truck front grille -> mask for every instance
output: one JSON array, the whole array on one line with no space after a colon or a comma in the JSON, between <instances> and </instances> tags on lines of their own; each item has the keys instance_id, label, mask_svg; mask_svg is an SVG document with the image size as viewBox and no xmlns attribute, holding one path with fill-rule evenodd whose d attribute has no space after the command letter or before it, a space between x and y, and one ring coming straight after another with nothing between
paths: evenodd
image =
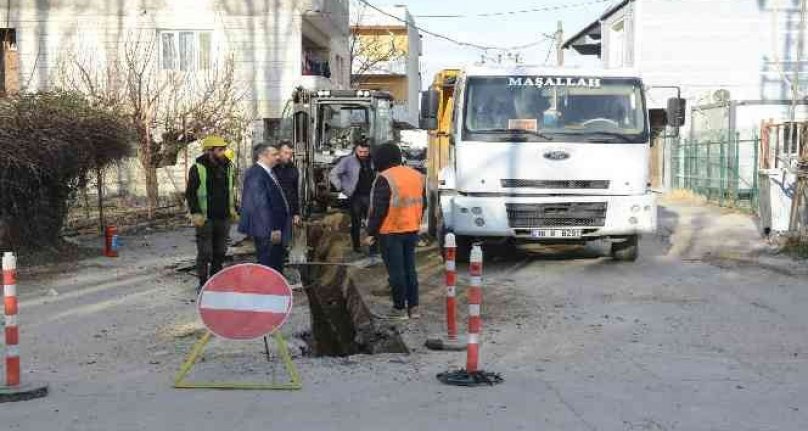
<instances>
[{"instance_id":1,"label":"truck front grille","mask_svg":"<svg viewBox=\"0 0 808 431\"><path fill-rule=\"evenodd\" d=\"M501 179L501 186L504 188L527 188L550 189L588 189L592 190L599 189L604 190L609 188L610 184L609 180L537 180L515 179Z\"/></svg>"},{"instance_id":2,"label":"truck front grille","mask_svg":"<svg viewBox=\"0 0 808 431\"><path fill-rule=\"evenodd\" d=\"M568 202L566 203L547 203L535 204L507 203L506 208L510 228L530 228L601 227L605 225L607 202Z\"/></svg>"}]
</instances>

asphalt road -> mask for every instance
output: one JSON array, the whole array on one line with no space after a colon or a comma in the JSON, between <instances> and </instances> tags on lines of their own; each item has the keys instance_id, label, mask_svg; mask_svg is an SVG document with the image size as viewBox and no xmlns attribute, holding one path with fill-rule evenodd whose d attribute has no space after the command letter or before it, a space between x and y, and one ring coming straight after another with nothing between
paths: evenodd
<instances>
[{"instance_id":1,"label":"asphalt road","mask_svg":"<svg viewBox=\"0 0 808 431\"><path fill-rule=\"evenodd\" d=\"M506 382L496 387L459 388L440 385L434 374L463 364L464 353L430 352L418 347L410 356L386 355L323 359L299 357L295 360L305 384L299 392L181 391L170 388L171 380L199 330L192 302L193 279L165 267L193 254L192 234L187 230L129 238L121 260L94 259L63 271L60 277L20 280L23 378L49 382L52 395L42 400L0 405L2 430L205 430L212 429L381 430L806 430L808 421L808 280L761 268L684 256L672 251L694 248L675 241L699 241L699 235L681 235L692 226L669 209L671 229L641 241L641 257L636 263L613 263L596 248L547 251L523 249L486 262L482 367L502 374ZM193 377L259 380L282 374L282 367L266 363L260 343L215 344ZM403 325L412 341L442 329L440 276L423 279L424 319ZM291 336L307 327L305 299L299 295L294 317L284 331Z\"/></svg>"}]
</instances>

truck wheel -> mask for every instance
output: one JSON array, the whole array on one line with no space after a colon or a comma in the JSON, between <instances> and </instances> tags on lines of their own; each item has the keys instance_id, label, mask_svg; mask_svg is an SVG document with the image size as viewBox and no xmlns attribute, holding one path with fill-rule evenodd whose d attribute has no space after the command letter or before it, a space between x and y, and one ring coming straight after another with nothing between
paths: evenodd
<instances>
[{"instance_id":1,"label":"truck wheel","mask_svg":"<svg viewBox=\"0 0 808 431\"><path fill-rule=\"evenodd\" d=\"M472 238L467 236L456 235L455 237L457 246L456 257L456 262L461 263L465 263L469 262L470 256L471 251L473 243Z\"/></svg>"},{"instance_id":2,"label":"truck wheel","mask_svg":"<svg viewBox=\"0 0 808 431\"><path fill-rule=\"evenodd\" d=\"M617 243L612 243L611 248L611 257L617 261L630 262L634 262L638 257L638 235L633 235L628 237L625 241Z\"/></svg>"}]
</instances>

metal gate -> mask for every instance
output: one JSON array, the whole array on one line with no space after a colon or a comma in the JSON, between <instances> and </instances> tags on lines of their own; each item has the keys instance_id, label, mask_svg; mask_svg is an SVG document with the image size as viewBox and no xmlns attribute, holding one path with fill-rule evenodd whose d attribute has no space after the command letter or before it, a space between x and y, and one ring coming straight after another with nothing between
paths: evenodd
<instances>
[{"instance_id":1,"label":"metal gate","mask_svg":"<svg viewBox=\"0 0 808 431\"><path fill-rule=\"evenodd\" d=\"M742 207L753 209L757 207L758 191L758 181L756 172L758 163L758 150L760 139L756 136L751 139L741 139L740 134L736 133L723 139L720 135L710 139L679 139L674 141L671 146L673 154L672 167L674 188L690 190L723 206Z\"/></svg>"}]
</instances>

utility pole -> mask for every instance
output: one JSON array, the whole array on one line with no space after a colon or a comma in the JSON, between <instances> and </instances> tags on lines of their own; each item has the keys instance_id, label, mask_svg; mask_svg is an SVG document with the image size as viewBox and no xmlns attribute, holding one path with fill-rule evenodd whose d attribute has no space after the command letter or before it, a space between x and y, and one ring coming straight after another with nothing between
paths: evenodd
<instances>
[{"instance_id":1,"label":"utility pole","mask_svg":"<svg viewBox=\"0 0 808 431\"><path fill-rule=\"evenodd\" d=\"M564 42L563 39L563 28L562 21L559 20L557 24L556 40L557 60L557 66L564 66L564 55L562 46ZM805 2L805 0L802 1Z\"/></svg>"},{"instance_id":2,"label":"utility pole","mask_svg":"<svg viewBox=\"0 0 808 431\"><path fill-rule=\"evenodd\" d=\"M804 50L804 41L806 21L806 8L808 1L806 0L801 0L800 5L800 20L797 41L797 47L796 58L793 62L792 79L792 93L791 120L792 122L796 121L796 114L799 98L800 81L799 74L802 68L802 62Z\"/></svg>"}]
</instances>

